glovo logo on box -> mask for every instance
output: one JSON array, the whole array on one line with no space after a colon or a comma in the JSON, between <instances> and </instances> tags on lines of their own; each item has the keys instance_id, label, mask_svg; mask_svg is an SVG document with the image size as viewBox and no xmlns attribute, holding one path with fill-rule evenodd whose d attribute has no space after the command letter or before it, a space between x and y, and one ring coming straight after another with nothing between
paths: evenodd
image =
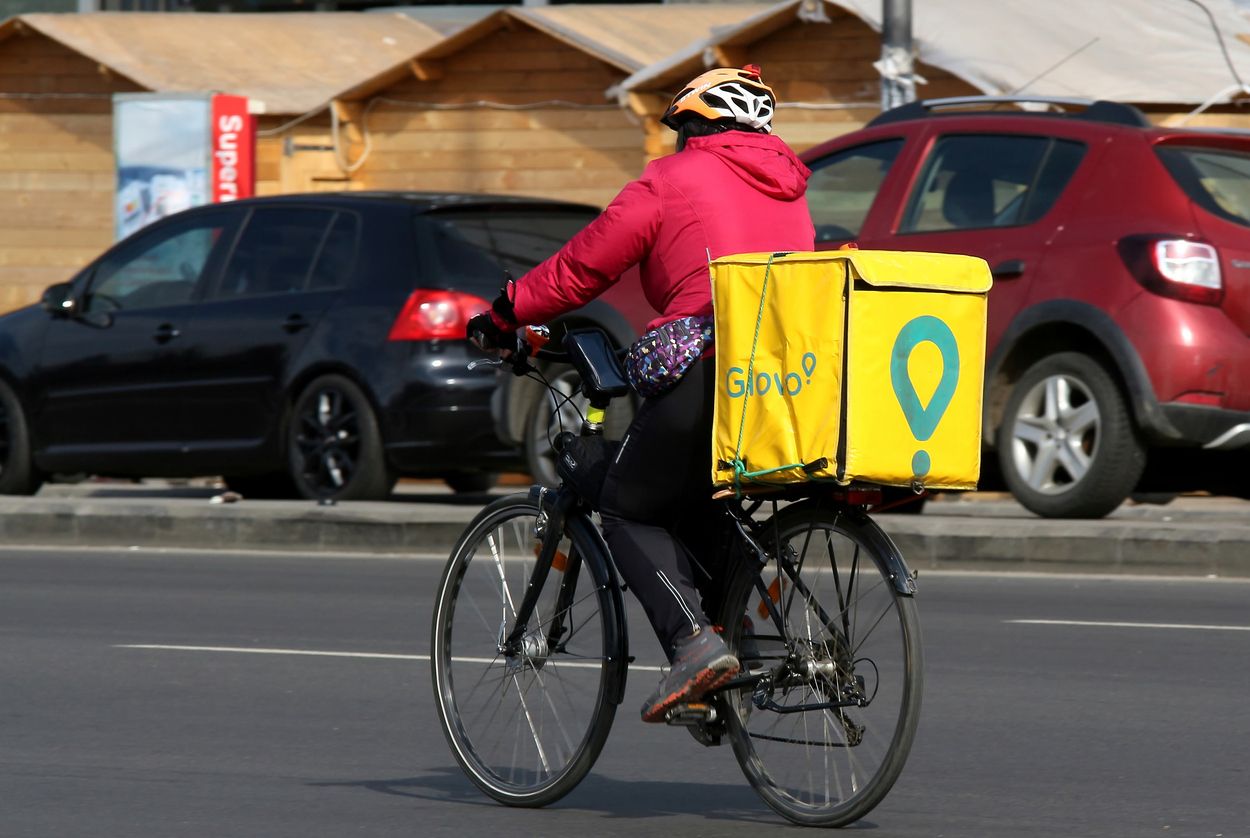
<instances>
[{"instance_id":1,"label":"glovo logo on box","mask_svg":"<svg viewBox=\"0 0 1250 838\"><path fill-rule=\"evenodd\" d=\"M717 369L713 442L713 481L719 484L777 483L834 478L841 400L845 265L818 254L777 254L765 253L719 259L712 267Z\"/></svg>"},{"instance_id":2,"label":"glovo logo on box","mask_svg":"<svg viewBox=\"0 0 1250 838\"><path fill-rule=\"evenodd\" d=\"M893 390L908 426L917 442L924 443L932 437L954 397L959 379L960 361L958 342L950 327L940 318L930 315L922 315L911 320L905 324L894 341L890 364L890 378ZM909 361L913 353L923 343L931 343L939 350L941 361L941 370L937 384L926 405L922 403L909 370ZM926 477L931 467L931 458L929 452L921 448L912 456L912 472L918 478Z\"/></svg>"},{"instance_id":3,"label":"glovo logo on box","mask_svg":"<svg viewBox=\"0 0 1250 838\"><path fill-rule=\"evenodd\" d=\"M728 369L725 380L725 393L729 398L734 399L752 396L764 396L770 393L792 397L800 396L805 384L810 386L819 360L814 352L806 352L800 359L803 375L796 372L778 372L756 371L753 366L749 371L737 366L732 366Z\"/></svg>"},{"instance_id":4,"label":"glovo logo on box","mask_svg":"<svg viewBox=\"0 0 1250 838\"><path fill-rule=\"evenodd\" d=\"M901 290L881 293L872 289L857 292L851 303L844 478L934 488L960 488L974 486L979 472L980 437L981 369L984 338L984 298L976 294Z\"/></svg>"}]
</instances>

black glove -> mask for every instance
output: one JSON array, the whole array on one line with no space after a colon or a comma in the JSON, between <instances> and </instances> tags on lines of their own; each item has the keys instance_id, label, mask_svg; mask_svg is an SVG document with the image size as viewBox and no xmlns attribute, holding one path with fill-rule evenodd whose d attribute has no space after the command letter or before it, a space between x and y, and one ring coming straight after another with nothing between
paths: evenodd
<instances>
[{"instance_id":1,"label":"black glove","mask_svg":"<svg viewBox=\"0 0 1250 838\"><path fill-rule=\"evenodd\" d=\"M493 302L490 310L472 317L466 325L466 337L480 349L487 352L498 351L515 352L519 350L520 341L516 333L517 327L512 301L515 291L515 283L508 277L499 295Z\"/></svg>"},{"instance_id":2,"label":"black glove","mask_svg":"<svg viewBox=\"0 0 1250 838\"><path fill-rule=\"evenodd\" d=\"M487 352L506 351L516 352L519 348L519 340L515 328L509 329L503 328L496 323L490 312L484 312L471 318L466 325L466 335L471 342L480 349Z\"/></svg>"}]
</instances>

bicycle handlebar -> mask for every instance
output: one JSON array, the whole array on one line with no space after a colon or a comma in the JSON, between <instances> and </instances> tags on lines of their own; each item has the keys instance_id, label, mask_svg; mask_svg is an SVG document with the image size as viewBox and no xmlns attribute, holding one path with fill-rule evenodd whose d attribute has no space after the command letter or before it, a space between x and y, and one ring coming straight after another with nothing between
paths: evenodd
<instances>
[{"instance_id":1,"label":"bicycle handlebar","mask_svg":"<svg viewBox=\"0 0 1250 838\"><path fill-rule=\"evenodd\" d=\"M526 326L523 331L524 336L519 342L519 351L510 353L508 358L501 357L482 359L471 362L467 367L471 371L483 366L498 367L508 366L514 376L521 377L534 370L530 359L549 362L568 364L572 363L573 357L569 352L547 348L550 337L549 329L544 326ZM620 349L617 354L624 353Z\"/></svg>"}]
</instances>

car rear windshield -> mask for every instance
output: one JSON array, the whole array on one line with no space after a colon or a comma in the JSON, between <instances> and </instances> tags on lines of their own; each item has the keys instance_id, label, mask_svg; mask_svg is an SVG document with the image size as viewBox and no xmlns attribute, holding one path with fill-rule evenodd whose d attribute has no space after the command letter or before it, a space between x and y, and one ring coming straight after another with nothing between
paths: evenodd
<instances>
[{"instance_id":1,"label":"car rear windshield","mask_svg":"<svg viewBox=\"0 0 1250 838\"><path fill-rule=\"evenodd\" d=\"M544 208L516 208L489 211L455 211L428 213L417 217L418 243L441 277L456 284L470 286L483 282L497 287L505 270L515 278L532 269L554 253L596 216L594 211L556 211Z\"/></svg>"},{"instance_id":2,"label":"car rear windshield","mask_svg":"<svg viewBox=\"0 0 1250 838\"><path fill-rule=\"evenodd\" d=\"M1157 148L1157 154L1175 180L1191 199L1210 212L1241 225L1250 226L1250 154L1219 148L1168 145Z\"/></svg>"}]
</instances>

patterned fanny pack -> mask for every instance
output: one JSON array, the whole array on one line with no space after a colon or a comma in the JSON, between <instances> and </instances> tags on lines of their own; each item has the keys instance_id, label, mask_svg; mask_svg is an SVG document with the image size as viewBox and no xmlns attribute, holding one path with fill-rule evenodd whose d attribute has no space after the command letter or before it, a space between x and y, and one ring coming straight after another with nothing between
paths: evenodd
<instances>
[{"instance_id":1,"label":"patterned fanny pack","mask_svg":"<svg viewBox=\"0 0 1250 838\"><path fill-rule=\"evenodd\" d=\"M684 317L664 324L644 334L630 347L625 360L626 372L630 383L637 392L645 397L656 397L672 388L713 343L713 317L708 315Z\"/></svg>"}]
</instances>

